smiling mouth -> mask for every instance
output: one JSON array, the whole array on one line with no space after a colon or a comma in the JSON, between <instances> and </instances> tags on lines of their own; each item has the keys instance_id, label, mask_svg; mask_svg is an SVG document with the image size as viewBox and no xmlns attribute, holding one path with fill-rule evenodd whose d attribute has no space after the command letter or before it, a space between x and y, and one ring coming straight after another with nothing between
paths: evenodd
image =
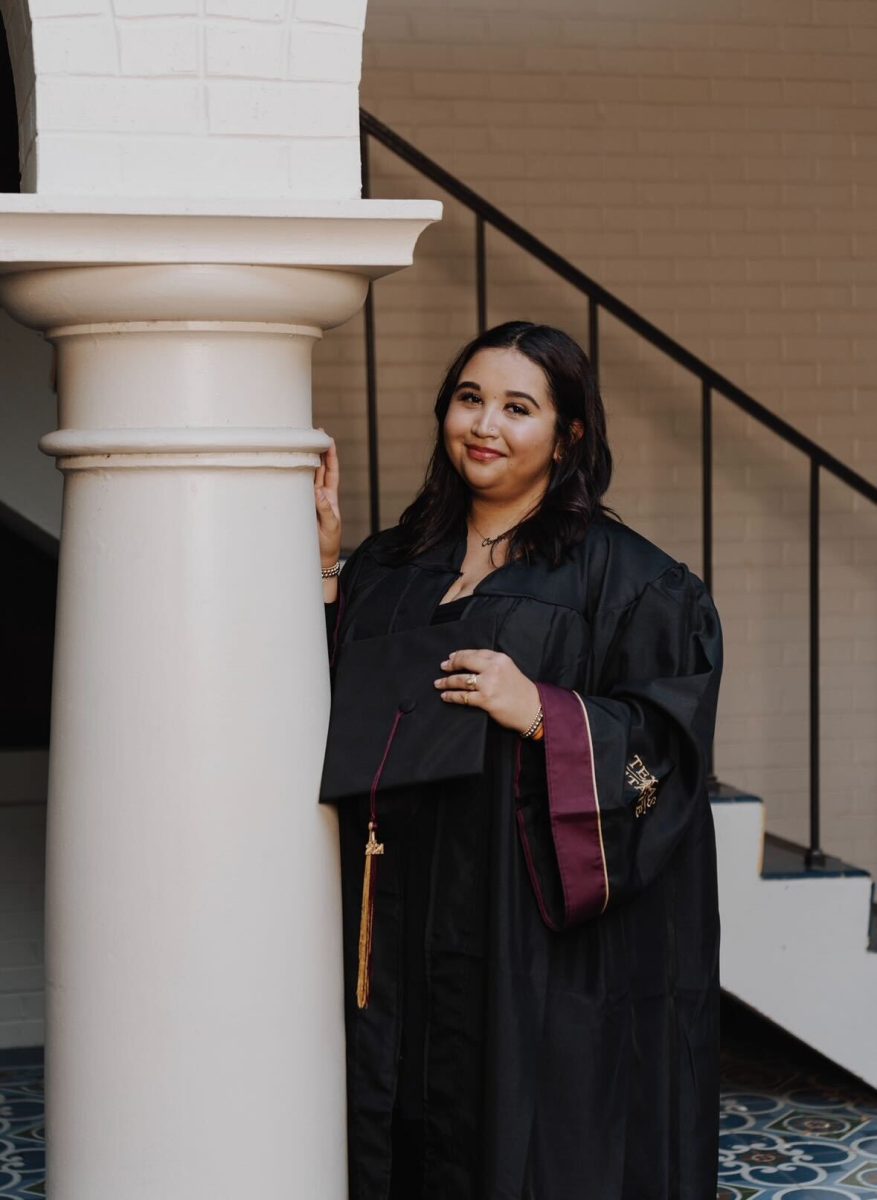
<instances>
[{"instance_id":1,"label":"smiling mouth","mask_svg":"<svg viewBox=\"0 0 877 1200\"><path fill-rule=\"evenodd\" d=\"M482 461L494 460L505 456L500 452L476 446L466 445L466 451L472 457Z\"/></svg>"}]
</instances>

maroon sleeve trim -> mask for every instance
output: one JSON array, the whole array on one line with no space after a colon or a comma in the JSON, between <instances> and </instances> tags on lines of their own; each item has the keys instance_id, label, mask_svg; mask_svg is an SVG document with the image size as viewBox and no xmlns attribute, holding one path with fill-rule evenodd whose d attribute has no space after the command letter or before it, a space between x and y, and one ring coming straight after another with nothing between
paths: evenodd
<instances>
[{"instance_id":1,"label":"maroon sleeve trim","mask_svg":"<svg viewBox=\"0 0 877 1200\"><path fill-rule=\"evenodd\" d=\"M557 923L549 915L542 890L541 881L533 857L528 835L523 811L519 809L516 814L520 840L528 873L541 917L545 924L551 929L556 931L558 927ZM515 781L515 792L516 796L520 794L519 784L521 767L521 757L522 741L518 739L516 750Z\"/></svg>"}]
</instances>

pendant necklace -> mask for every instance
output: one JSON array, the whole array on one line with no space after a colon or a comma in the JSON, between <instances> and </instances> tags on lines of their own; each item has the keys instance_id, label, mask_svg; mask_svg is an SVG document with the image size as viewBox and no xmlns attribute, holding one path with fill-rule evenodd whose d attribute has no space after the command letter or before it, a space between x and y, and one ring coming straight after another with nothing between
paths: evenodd
<instances>
[{"instance_id":1,"label":"pendant necklace","mask_svg":"<svg viewBox=\"0 0 877 1200\"><path fill-rule=\"evenodd\" d=\"M485 537L470 518L472 526L475 531L481 539L481 547L492 546L511 535L514 531L514 527L494 537Z\"/></svg>"}]
</instances>

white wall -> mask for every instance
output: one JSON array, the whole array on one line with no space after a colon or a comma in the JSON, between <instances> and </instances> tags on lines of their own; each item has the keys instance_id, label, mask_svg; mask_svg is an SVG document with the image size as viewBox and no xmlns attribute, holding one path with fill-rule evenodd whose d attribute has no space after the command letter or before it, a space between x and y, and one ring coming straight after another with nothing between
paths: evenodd
<instances>
[{"instance_id":1,"label":"white wall","mask_svg":"<svg viewBox=\"0 0 877 1200\"><path fill-rule=\"evenodd\" d=\"M1 0L0 9L7 27L19 104L25 189L60 195L196 196L341 198L359 196L358 129L358 87L366 0L111 0ZM28 7L32 24L32 50L27 38Z\"/></svg>"}]
</instances>

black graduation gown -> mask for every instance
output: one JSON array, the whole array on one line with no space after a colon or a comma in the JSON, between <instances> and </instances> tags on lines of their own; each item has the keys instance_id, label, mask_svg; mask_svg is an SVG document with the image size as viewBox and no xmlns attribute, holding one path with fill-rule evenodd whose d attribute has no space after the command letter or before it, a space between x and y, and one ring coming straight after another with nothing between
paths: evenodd
<instances>
[{"instance_id":1,"label":"black graduation gown","mask_svg":"<svg viewBox=\"0 0 877 1200\"><path fill-rule=\"evenodd\" d=\"M397 792L379 805L384 856L377 874L371 1004L358 1011L355 995L367 802L340 802L348 1067L350 1191L351 1200L387 1200L405 997L406 870L399 854L412 813L428 805L430 853L423 870L423 1121L426 1200L713 1200L716 1193L718 1110L718 916L714 835L706 784L722 657L719 620L705 586L689 570L622 523L600 518L563 566L506 564L481 581L465 610L497 617L497 645L539 686L545 714L545 740L531 743L489 721L487 770L482 778ZM387 555L396 534L389 529L366 540L344 565L340 604L328 606L331 652L351 640L429 625L465 556L465 534L401 566Z\"/></svg>"}]
</instances>

